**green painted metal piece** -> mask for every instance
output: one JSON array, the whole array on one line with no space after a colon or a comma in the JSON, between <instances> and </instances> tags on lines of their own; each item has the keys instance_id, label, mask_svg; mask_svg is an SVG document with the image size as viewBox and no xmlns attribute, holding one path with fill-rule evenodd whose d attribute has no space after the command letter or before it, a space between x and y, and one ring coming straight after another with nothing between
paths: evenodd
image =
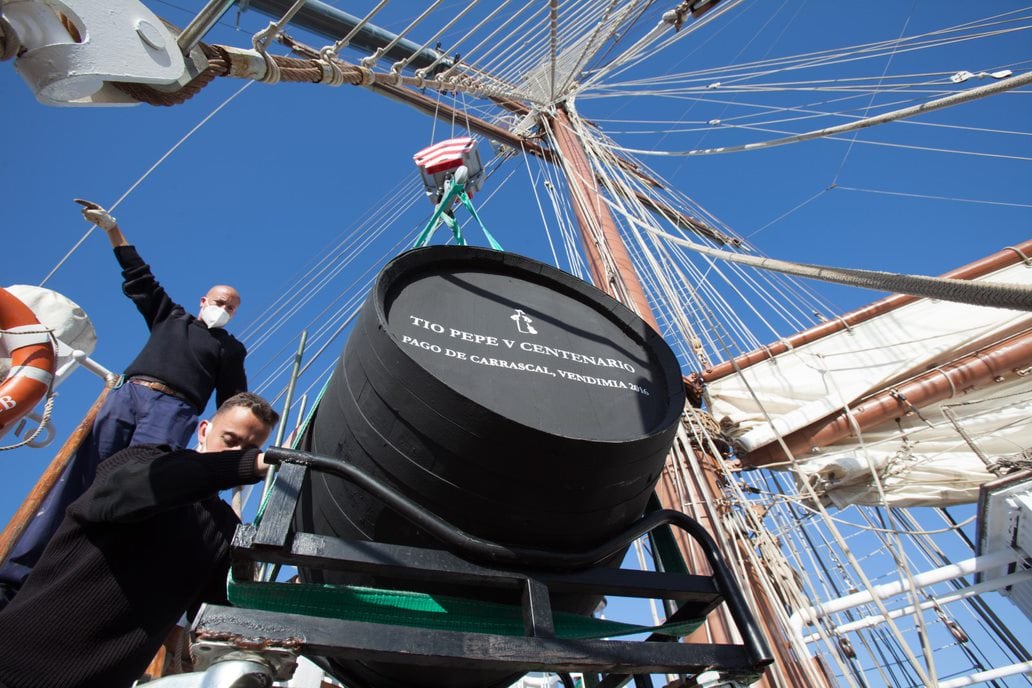
<instances>
[{"instance_id":1,"label":"green painted metal piece","mask_svg":"<svg viewBox=\"0 0 1032 688\"><path fill-rule=\"evenodd\" d=\"M228 600L236 606L261 610L354 621L440 630L513 636L525 636L521 607L454 597L413 592L354 586L283 583L238 582L230 579L228 586ZM689 634L702 623L703 619L694 619L675 624L655 626L644 626L556 611L553 620L557 637L567 639L596 639L648 633L658 633L678 638Z\"/></svg>"}]
</instances>

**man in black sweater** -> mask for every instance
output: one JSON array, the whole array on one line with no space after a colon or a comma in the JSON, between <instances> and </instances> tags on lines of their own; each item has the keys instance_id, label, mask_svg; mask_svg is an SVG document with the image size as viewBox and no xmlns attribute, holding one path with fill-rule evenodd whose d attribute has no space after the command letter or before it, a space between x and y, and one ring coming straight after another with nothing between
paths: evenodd
<instances>
[{"instance_id":1,"label":"man in black sweater","mask_svg":"<svg viewBox=\"0 0 1032 688\"><path fill-rule=\"evenodd\" d=\"M130 245L113 217L94 203L83 201L85 218L105 230L123 272L123 293L133 301L151 332L143 349L126 369L119 385L108 394L89 434L0 569L0 608L17 592L60 523L67 506L87 489L100 463L123 448L138 444L166 444L176 448L186 447L214 390L217 406L236 393L247 390L244 362L246 351L243 345L223 328L238 308L241 299L234 288L224 285L213 286L201 300L198 318L171 300L134 247Z\"/></svg>"},{"instance_id":2,"label":"man in black sweater","mask_svg":"<svg viewBox=\"0 0 1032 688\"><path fill-rule=\"evenodd\" d=\"M197 431L198 451L175 449L168 446L136 445L120 451L100 465L94 483L68 508L65 518L20 592L0 614L0 688L128 688L141 674L181 615L205 602L226 602L225 586L229 565L229 547L238 519L228 504L219 498L218 491L258 481L267 469L259 450L279 417L262 398L245 392L225 402L210 421L201 421Z\"/></svg>"}]
</instances>

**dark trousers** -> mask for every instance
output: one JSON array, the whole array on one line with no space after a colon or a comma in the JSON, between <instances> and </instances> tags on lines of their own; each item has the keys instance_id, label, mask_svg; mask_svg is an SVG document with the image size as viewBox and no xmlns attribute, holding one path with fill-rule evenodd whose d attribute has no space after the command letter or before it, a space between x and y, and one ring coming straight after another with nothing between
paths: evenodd
<instances>
[{"instance_id":1,"label":"dark trousers","mask_svg":"<svg viewBox=\"0 0 1032 688\"><path fill-rule=\"evenodd\" d=\"M110 391L98 413L91 431L23 533L0 569L0 607L18 590L40 557L64 516L66 508L87 489L95 477L97 466L105 459L128 446L143 444L166 444L176 448L186 448L190 442L198 422L198 412L187 402L140 385L127 383Z\"/></svg>"}]
</instances>

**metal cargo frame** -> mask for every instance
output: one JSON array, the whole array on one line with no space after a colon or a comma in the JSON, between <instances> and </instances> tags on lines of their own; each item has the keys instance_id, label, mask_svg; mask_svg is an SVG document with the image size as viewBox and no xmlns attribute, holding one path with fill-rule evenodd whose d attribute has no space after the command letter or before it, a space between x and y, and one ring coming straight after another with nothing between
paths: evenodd
<instances>
[{"instance_id":1,"label":"metal cargo frame","mask_svg":"<svg viewBox=\"0 0 1032 688\"><path fill-rule=\"evenodd\" d=\"M566 685L572 685L567 672L584 673L587 686L618 686L632 677L636 685L649 685L647 675L657 673L696 675L704 671L718 671L722 680L751 682L774 660L742 593L711 537L692 518L672 510L653 510L618 537L588 552L560 553L507 547L472 536L441 520L393 489L361 473L345 460L274 447L266 453L266 461L281 465L258 525L240 525L233 542L233 580L252 582L259 562L374 575L378 584L386 579L401 590L417 582L453 585L463 590L510 591L522 614L523 637L477 632L456 632L227 606L207 606L193 625L198 644L213 641L249 650L285 648L306 656L341 660L358 659L425 666L522 672L541 671L558 673ZM555 637L550 593L604 595L669 600L677 607L664 626L703 618L724 602L743 640L742 644L707 644L676 642L674 637L654 632L643 640L574 640ZM309 470L327 471L349 479L440 540L446 550L349 540L292 530L293 516L304 479ZM652 537L664 572L591 567L646 533ZM710 576L671 572L684 569L683 562L669 561L670 526L685 530L702 548L714 573Z\"/></svg>"}]
</instances>

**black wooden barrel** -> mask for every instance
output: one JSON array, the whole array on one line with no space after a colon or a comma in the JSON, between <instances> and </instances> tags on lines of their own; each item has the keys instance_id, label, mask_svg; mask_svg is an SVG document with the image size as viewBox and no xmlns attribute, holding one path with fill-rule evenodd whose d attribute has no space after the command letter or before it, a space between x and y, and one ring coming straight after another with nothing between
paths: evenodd
<instances>
[{"instance_id":1,"label":"black wooden barrel","mask_svg":"<svg viewBox=\"0 0 1032 688\"><path fill-rule=\"evenodd\" d=\"M477 248L436 246L403 253L384 268L366 302L309 427L306 445L314 453L343 456L463 530L502 543L556 551L584 550L614 537L641 515L660 473L685 402L681 371L671 350L657 333L631 311L584 281L526 257ZM317 473L306 485L297 511L298 530L383 542L433 547L432 539L345 480ZM555 607L587 614L598 600L552 600ZM438 676L425 685L490 686L485 677L444 681ZM303 570L303 578L315 582L354 582L335 574ZM369 685L406 685L407 680L370 680Z\"/></svg>"}]
</instances>

